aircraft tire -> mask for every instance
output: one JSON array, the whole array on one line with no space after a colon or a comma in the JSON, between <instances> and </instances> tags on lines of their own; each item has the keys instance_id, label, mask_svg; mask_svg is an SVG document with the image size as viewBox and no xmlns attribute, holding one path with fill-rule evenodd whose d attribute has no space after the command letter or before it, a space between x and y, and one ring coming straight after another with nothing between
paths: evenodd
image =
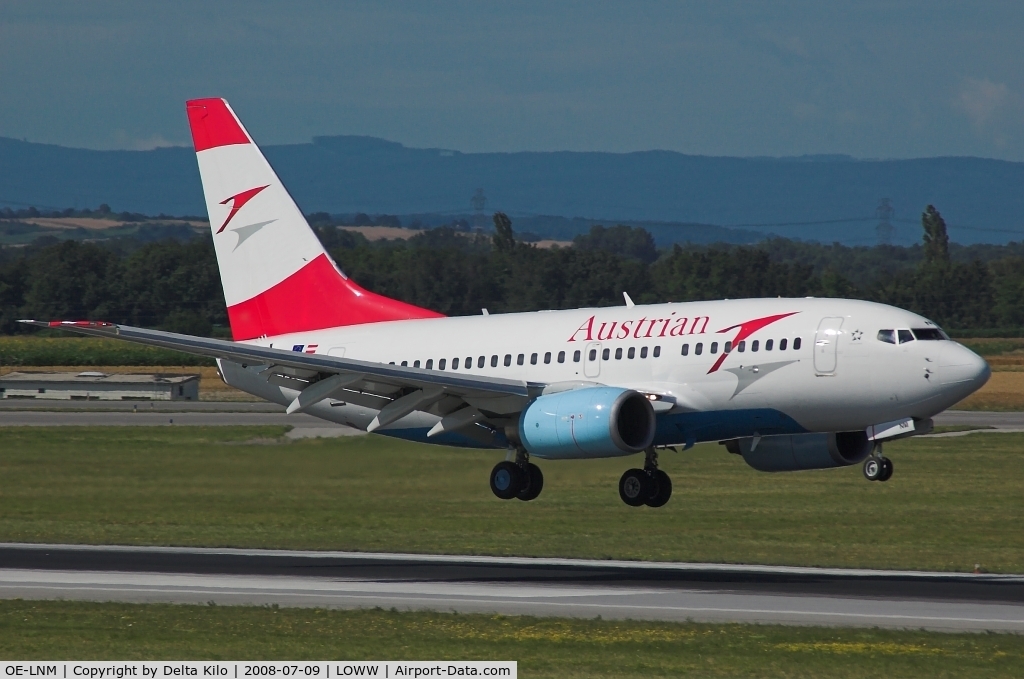
<instances>
[{"instance_id":1,"label":"aircraft tire","mask_svg":"<svg viewBox=\"0 0 1024 679\"><path fill-rule=\"evenodd\" d=\"M870 456L865 461L863 467L863 473L865 478L870 481L876 481L880 479L884 470L882 460L885 458L879 458L874 456Z\"/></svg>"},{"instance_id":2,"label":"aircraft tire","mask_svg":"<svg viewBox=\"0 0 1024 679\"><path fill-rule=\"evenodd\" d=\"M893 463L889 458L881 457L882 467L882 472L878 479L879 481L884 482L890 479L893 473Z\"/></svg>"},{"instance_id":3,"label":"aircraft tire","mask_svg":"<svg viewBox=\"0 0 1024 679\"><path fill-rule=\"evenodd\" d=\"M540 494L543 488L543 475L540 468L531 462L526 465L522 487L516 497L523 501L530 501L536 499Z\"/></svg>"},{"instance_id":4,"label":"aircraft tire","mask_svg":"<svg viewBox=\"0 0 1024 679\"><path fill-rule=\"evenodd\" d=\"M642 506L651 494L653 483L651 479L643 469L629 469L621 476L619 484L619 491L620 497L625 504L635 507Z\"/></svg>"},{"instance_id":5,"label":"aircraft tire","mask_svg":"<svg viewBox=\"0 0 1024 679\"><path fill-rule=\"evenodd\" d=\"M665 505L670 499L672 492L672 483L670 478L667 473L659 469L653 472L652 479L655 490L649 497L646 502L647 506L654 507L660 507Z\"/></svg>"},{"instance_id":6,"label":"aircraft tire","mask_svg":"<svg viewBox=\"0 0 1024 679\"><path fill-rule=\"evenodd\" d=\"M519 466L509 461L502 461L493 468L490 477L490 487L496 497L505 500L515 498L524 484L523 473Z\"/></svg>"}]
</instances>

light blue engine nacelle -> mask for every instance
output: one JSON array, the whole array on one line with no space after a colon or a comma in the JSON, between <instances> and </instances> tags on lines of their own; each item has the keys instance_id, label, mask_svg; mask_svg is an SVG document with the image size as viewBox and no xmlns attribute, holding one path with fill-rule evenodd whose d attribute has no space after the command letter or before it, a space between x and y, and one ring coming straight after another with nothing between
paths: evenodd
<instances>
[{"instance_id":1,"label":"light blue engine nacelle","mask_svg":"<svg viewBox=\"0 0 1024 679\"><path fill-rule=\"evenodd\" d=\"M655 434L655 415L649 400L633 390L610 387L590 387L537 397L521 414L519 426L521 443L531 455L547 459L590 458L622 456L639 452L651 445Z\"/></svg>"}]
</instances>

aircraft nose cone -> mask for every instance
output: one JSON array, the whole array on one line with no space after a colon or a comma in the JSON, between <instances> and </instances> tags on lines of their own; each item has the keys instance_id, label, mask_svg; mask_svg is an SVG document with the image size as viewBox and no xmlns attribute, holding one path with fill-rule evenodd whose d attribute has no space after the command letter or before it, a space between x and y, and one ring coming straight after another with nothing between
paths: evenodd
<instances>
[{"instance_id":1,"label":"aircraft nose cone","mask_svg":"<svg viewBox=\"0 0 1024 679\"><path fill-rule=\"evenodd\" d=\"M940 366L940 379L943 385L961 385L968 393L972 393L983 386L990 378L991 370L986 361L972 351L958 344L951 344L943 354Z\"/></svg>"}]
</instances>

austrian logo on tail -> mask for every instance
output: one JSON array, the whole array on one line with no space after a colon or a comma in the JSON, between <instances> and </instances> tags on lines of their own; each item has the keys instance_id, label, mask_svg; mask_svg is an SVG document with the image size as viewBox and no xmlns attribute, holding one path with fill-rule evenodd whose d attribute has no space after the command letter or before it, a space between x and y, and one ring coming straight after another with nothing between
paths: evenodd
<instances>
[{"instance_id":1,"label":"austrian logo on tail","mask_svg":"<svg viewBox=\"0 0 1024 679\"><path fill-rule=\"evenodd\" d=\"M221 205L225 205L230 202L232 203L230 211L224 222L216 233L221 233L236 214L245 204L263 190L270 185L265 185L243 191L220 202Z\"/></svg>"}]
</instances>

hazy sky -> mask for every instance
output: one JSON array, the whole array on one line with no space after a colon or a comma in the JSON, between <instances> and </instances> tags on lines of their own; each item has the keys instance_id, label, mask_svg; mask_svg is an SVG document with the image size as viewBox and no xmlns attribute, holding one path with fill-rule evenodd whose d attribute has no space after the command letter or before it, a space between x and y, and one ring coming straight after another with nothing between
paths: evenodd
<instances>
[{"instance_id":1,"label":"hazy sky","mask_svg":"<svg viewBox=\"0 0 1024 679\"><path fill-rule=\"evenodd\" d=\"M787 155L839 153L876 158L971 155L1024 161L1024 7L1018 2L661 2L302 2L0 0L0 136L91 148L137 148L190 143L183 102L192 97L225 96L260 143L305 142L315 135L350 134L378 136L413 146L475 151L664 149L711 155Z\"/></svg>"}]
</instances>

